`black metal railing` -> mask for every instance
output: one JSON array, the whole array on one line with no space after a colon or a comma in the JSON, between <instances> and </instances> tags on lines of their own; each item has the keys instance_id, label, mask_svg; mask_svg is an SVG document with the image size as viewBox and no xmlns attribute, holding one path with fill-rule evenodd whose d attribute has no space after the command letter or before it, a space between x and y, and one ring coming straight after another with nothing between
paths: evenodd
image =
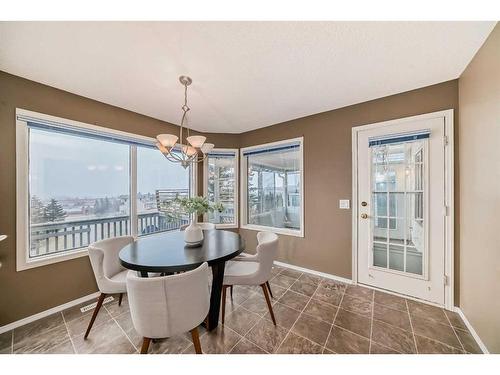
<instances>
[{"instance_id":1,"label":"black metal railing","mask_svg":"<svg viewBox=\"0 0 500 375\"><path fill-rule=\"evenodd\" d=\"M85 247L98 240L120 236L129 235L130 231L130 216L115 216L104 218L95 218L83 220L36 224L31 224L30 253L30 258L67 251ZM138 214L138 235L140 236L165 231L176 230L189 222L187 218L172 219L166 217L157 212Z\"/></svg>"}]
</instances>

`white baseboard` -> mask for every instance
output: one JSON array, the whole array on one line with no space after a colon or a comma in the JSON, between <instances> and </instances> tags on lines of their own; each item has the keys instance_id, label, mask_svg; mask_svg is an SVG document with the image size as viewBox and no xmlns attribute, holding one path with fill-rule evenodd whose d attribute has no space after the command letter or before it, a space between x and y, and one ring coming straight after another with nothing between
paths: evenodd
<instances>
[{"instance_id":1,"label":"white baseboard","mask_svg":"<svg viewBox=\"0 0 500 375\"><path fill-rule=\"evenodd\" d=\"M446 308L444 305L421 299L400 293L381 288L380 288L366 284L360 283L357 284L360 285L366 288L400 297L403 298L432 306L443 308L447 310L454 311L454 306L452 310Z\"/></svg>"},{"instance_id":2,"label":"white baseboard","mask_svg":"<svg viewBox=\"0 0 500 375\"><path fill-rule=\"evenodd\" d=\"M455 312L457 312L460 316L464 322L473 337L480 348L482 350L484 354L490 354L487 348L467 318L463 312L459 307L454 307Z\"/></svg>"},{"instance_id":3,"label":"white baseboard","mask_svg":"<svg viewBox=\"0 0 500 375\"><path fill-rule=\"evenodd\" d=\"M352 280L337 276L297 266L278 261L274 261L274 264L281 267L288 268L307 273L338 281L350 284L354 284ZM462 310L458 307L454 307L454 311L458 313L462 319L469 330L474 339L481 349L485 354L490 354L487 348L464 314ZM404 297L405 298L438 306L434 304L414 298L407 296L403 296L397 293L389 292L391 291L382 290L383 292ZM369 286L363 285L372 289L381 290L377 288L374 288Z\"/></svg>"},{"instance_id":4,"label":"white baseboard","mask_svg":"<svg viewBox=\"0 0 500 375\"><path fill-rule=\"evenodd\" d=\"M281 267L293 269L302 272L314 275L333 280L349 284L353 284L352 280L338 276L313 270L297 266L282 262L276 261L274 261L274 264Z\"/></svg>"},{"instance_id":5,"label":"white baseboard","mask_svg":"<svg viewBox=\"0 0 500 375\"><path fill-rule=\"evenodd\" d=\"M91 294L63 304L41 312L27 317L0 327L0 334L11 330L27 324L50 315L64 310L68 308L72 307L84 302L94 299L98 297L100 293L96 291L96 293Z\"/></svg>"}]
</instances>

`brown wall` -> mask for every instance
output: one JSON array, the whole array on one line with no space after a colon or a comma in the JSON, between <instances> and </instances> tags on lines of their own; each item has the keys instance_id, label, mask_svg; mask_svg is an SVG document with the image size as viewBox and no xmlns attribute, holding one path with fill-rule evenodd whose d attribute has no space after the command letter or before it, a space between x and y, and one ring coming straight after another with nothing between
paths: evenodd
<instances>
[{"instance_id":1,"label":"brown wall","mask_svg":"<svg viewBox=\"0 0 500 375\"><path fill-rule=\"evenodd\" d=\"M178 132L177 126L79 96L2 72L0 72L0 196L2 200L0 212L0 234L7 234L8 238L0 243L0 262L4 263L0 271L0 326L95 292L97 289L88 258L84 257L20 272L16 272L16 209L15 118L16 107L119 130L152 137L160 133ZM232 147L237 141L235 135L208 134L208 140L220 147Z\"/></svg>"},{"instance_id":2,"label":"brown wall","mask_svg":"<svg viewBox=\"0 0 500 375\"><path fill-rule=\"evenodd\" d=\"M371 101L267 127L242 134L240 141L240 147L248 146L302 136L304 140L305 238L280 235L279 261L351 279L352 264L351 231L351 210L342 210L338 208L340 199L352 199L352 175L351 128L356 126L448 109L458 109L458 81L455 80L443 83ZM255 231L240 229L249 249L254 249L256 245Z\"/></svg>"},{"instance_id":3,"label":"brown wall","mask_svg":"<svg viewBox=\"0 0 500 375\"><path fill-rule=\"evenodd\" d=\"M351 210L338 210L338 199L351 199L351 127L359 125L458 107L458 83L456 80L279 124L238 135L232 134L204 134L219 147L242 147L300 136L304 136L305 210L305 238L281 236L279 260L292 264L348 278L351 278ZM0 271L0 326L97 291L89 262L86 257L20 272L15 271L15 220L16 216L15 155L15 108L21 108L129 132L153 137L159 133L177 131L175 125L170 124L1 72L0 74L0 194L4 199L0 215L0 232L10 236L0 244L0 261L4 263ZM250 253L255 247L255 231L241 230ZM202 183L200 178L199 191L201 195Z\"/></svg>"},{"instance_id":4,"label":"brown wall","mask_svg":"<svg viewBox=\"0 0 500 375\"><path fill-rule=\"evenodd\" d=\"M459 94L460 116L459 126L460 142L460 192L459 190L461 212L460 221L460 256L461 260L460 275L460 307L491 353L500 353L500 244L498 239L500 204L500 25L497 26L459 79Z\"/></svg>"}]
</instances>

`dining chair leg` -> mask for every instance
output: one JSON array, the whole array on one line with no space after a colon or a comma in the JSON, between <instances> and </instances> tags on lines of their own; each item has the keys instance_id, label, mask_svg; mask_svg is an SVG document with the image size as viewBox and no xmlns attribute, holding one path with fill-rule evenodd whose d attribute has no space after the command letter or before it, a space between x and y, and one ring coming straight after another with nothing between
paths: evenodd
<instances>
[{"instance_id":1,"label":"dining chair leg","mask_svg":"<svg viewBox=\"0 0 500 375\"><path fill-rule=\"evenodd\" d=\"M222 302L221 300L222 306L222 316L221 321L223 325L224 323L225 318L225 314L226 296L226 288L229 286L223 285L222 288Z\"/></svg>"},{"instance_id":2,"label":"dining chair leg","mask_svg":"<svg viewBox=\"0 0 500 375\"><path fill-rule=\"evenodd\" d=\"M231 285L230 288L230 295L232 301L233 298L233 285Z\"/></svg>"},{"instance_id":3,"label":"dining chair leg","mask_svg":"<svg viewBox=\"0 0 500 375\"><path fill-rule=\"evenodd\" d=\"M96 318L99 311L104 301L106 294L102 293L101 293L98 298L98 300L90 321L88 327L84 336L84 340L87 339L88 336Z\"/></svg>"},{"instance_id":4,"label":"dining chair leg","mask_svg":"<svg viewBox=\"0 0 500 375\"><path fill-rule=\"evenodd\" d=\"M273 298L274 298L272 292L271 288L270 287L269 281L266 281L266 285L270 294L270 297Z\"/></svg>"},{"instance_id":5,"label":"dining chair leg","mask_svg":"<svg viewBox=\"0 0 500 375\"><path fill-rule=\"evenodd\" d=\"M145 337L144 336L140 354L147 354L151 340L151 338L150 338Z\"/></svg>"},{"instance_id":6,"label":"dining chair leg","mask_svg":"<svg viewBox=\"0 0 500 375\"><path fill-rule=\"evenodd\" d=\"M121 306L123 295L123 293L120 293L119 295L119 299L118 306ZM271 295L272 297L272 294Z\"/></svg>"},{"instance_id":7,"label":"dining chair leg","mask_svg":"<svg viewBox=\"0 0 500 375\"><path fill-rule=\"evenodd\" d=\"M265 296L266 301L268 306L269 312L270 314L274 325L276 325L276 322L271 302L266 284L264 283L265 284L261 284L261 287Z\"/></svg>"},{"instance_id":8,"label":"dining chair leg","mask_svg":"<svg viewBox=\"0 0 500 375\"><path fill-rule=\"evenodd\" d=\"M191 332L192 339L196 354L202 354L201 346L200 342L199 337L198 327L194 327L190 332Z\"/></svg>"}]
</instances>

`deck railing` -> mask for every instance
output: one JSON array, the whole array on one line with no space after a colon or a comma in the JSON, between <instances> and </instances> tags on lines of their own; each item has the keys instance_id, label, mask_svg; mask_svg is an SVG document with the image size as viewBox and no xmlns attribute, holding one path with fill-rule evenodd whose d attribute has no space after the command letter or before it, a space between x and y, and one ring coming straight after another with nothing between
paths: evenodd
<instances>
[{"instance_id":1,"label":"deck railing","mask_svg":"<svg viewBox=\"0 0 500 375\"><path fill-rule=\"evenodd\" d=\"M95 218L83 220L36 224L31 224L31 240L30 257L34 257L66 251L88 246L90 244L99 240L120 236L129 235L130 231L130 216L117 216L105 218ZM179 229L183 225L188 223L188 219L168 219L157 212L138 214L138 236L159 232Z\"/></svg>"}]
</instances>

